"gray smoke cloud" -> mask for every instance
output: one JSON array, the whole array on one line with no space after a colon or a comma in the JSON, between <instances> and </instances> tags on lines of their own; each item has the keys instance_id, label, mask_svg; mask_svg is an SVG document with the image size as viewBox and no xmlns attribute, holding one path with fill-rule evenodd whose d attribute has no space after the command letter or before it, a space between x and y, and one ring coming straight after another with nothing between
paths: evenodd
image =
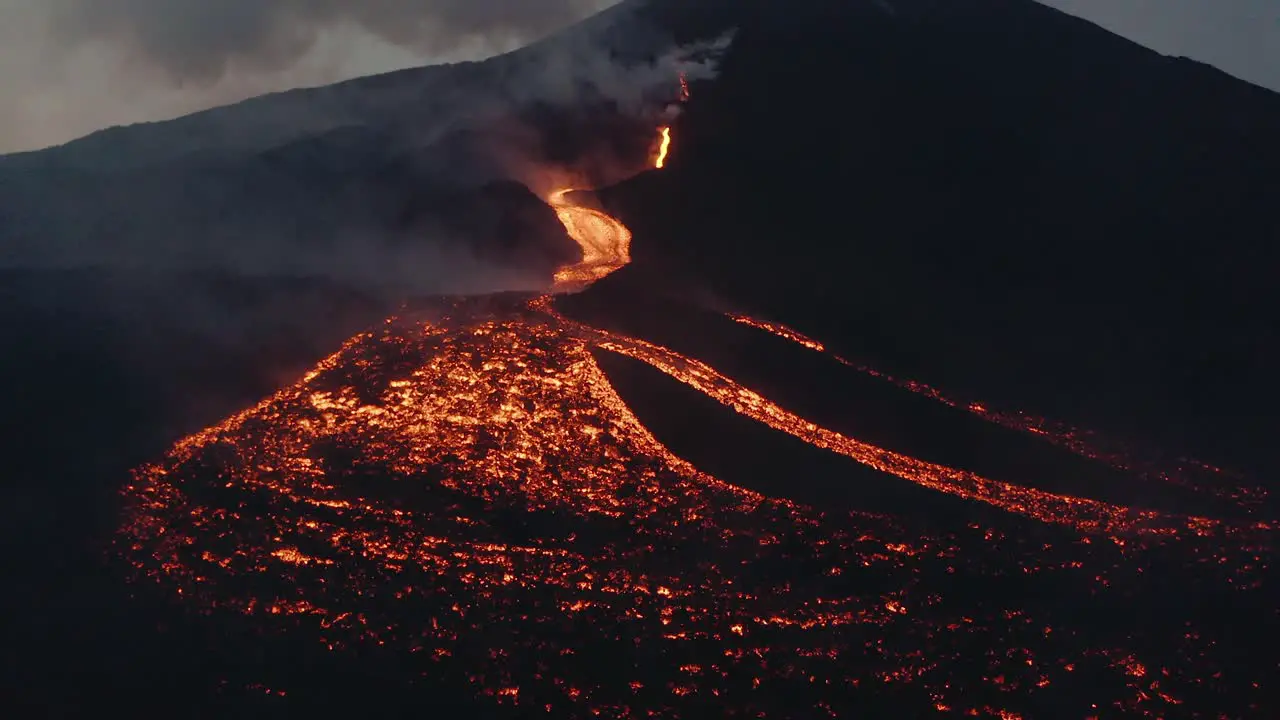
<instances>
[{"instance_id":1,"label":"gray smoke cloud","mask_svg":"<svg viewBox=\"0 0 1280 720\"><path fill-rule=\"evenodd\" d=\"M179 377L166 392L201 425L225 411L209 402L229 394L220 379L239 376L268 387L296 379L297 361L310 362L407 295L542 289L550 279L549 260L534 250L507 258L505 245L476 249L473 227L448 224L429 201L438 164L452 177L463 173L475 147L536 189L547 181L538 126L503 120L531 101L573 108L583 96L607 98L644 119L660 112L680 72L694 81L714 75L714 63L702 56L727 47L731 36L670 51L666 37L628 38L645 50L643 63L618 64L598 35L580 33L487 65L421 71L325 90L277 96L177 122L124 129L78 145L62 156L71 168L0 164L0 271L35 289L29 301L53 316L90 317L108 333L112 354L102 360L125 369L142 387L155 387L188 357L218 359L196 384ZM114 124L161 119L267 92L444 60L474 59L516 47L615 3L611 0L31 0L0 0L0 151L45 145ZM387 180L380 171L391 153L412 167ZM617 173L634 172L641 157L620 159ZM384 134L396 150L382 151Z\"/></svg>"},{"instance_id":2,"label":"gray smoke cloud","mask_svg":"<svg viewBox=\"0 0 1280 720\"><path fill-rule=\"evenodd\" d=\"M498 50L533 39L613 4L614 0L225 0L43 0L50 5L53 36L71 45L100 40L127 46L137 56L160 67L180 81L212 82L220 79L232 64L262 70L276 70L297 61L313 46L322 28L345 24L356 25L393 44L417 49L427 54L445 54L472 43Z\"/></svg>"},{"instance_id":3,"label":"gray smoke cloud","mask_svg":"<svg viewBox=\"0 0 1280 720\"><path fill-rule=\"evenodd\" d=\"M0 159L0 268L108 268L134 271L213 270L237 275L325 278L382 292L469 292L540 287L550 276L549 259L537 244L506 256L467 226L448 222L449 213L428 203L434 194L475 189L498 180L516 180L541 196L557 187L610 184L648 167L646 144L653 142L658 124L671 121L681 74L691 82L712 78L735 33L674 48L666 32L619 8L565 34L482 63L428 68L324 88L274 95L177 120L118 129L41 153ZM599 121L599 111L609 116L597 133L582 133L582 123ZM214 43L221 49L264 45L246 41ZM208 58L218 55L206 49L186 56Z\"/></svg>"},{"instance_id":4,"label":"gray smoke cloud","mask_svg":"<svg viewBox=\"0 0 1280 720\"><path fill-rule=\"evenodd\" d=\"M31 150L65 142L106 127L166 119L268 93L300 87L320 86L356 77L429 64L480 59L509 50L612 5L619 0L367 0L0 0L0 153Z\"/></svg>"},{"instance_id":5,"label":"gray smoke cloud","mask_svg":"<svg viewBox=\"0 0 1280 720\"><path fill-rule=\"evenodd\" d=\"M619 2L615 0L0 0L0 153L45 147L112 125L168 118L270 92L296 87L322 85L354 77L435 62L476 59L509 49ZM1044 3L1093 21L1161 52L1195 58L1272 89L1280 89L1280 5L1271 0L1039 0Z\"/></svg>"}]
</instances>

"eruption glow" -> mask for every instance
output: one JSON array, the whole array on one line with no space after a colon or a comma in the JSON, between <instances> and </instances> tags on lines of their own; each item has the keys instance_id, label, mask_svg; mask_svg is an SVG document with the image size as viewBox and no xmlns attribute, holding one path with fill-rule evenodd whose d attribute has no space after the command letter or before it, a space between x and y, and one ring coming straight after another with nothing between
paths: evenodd
<instances>
[{"instance_id":1,"label":"eruption glow","mask_svg":"<svg viewBox=\"0 0 1280 720\"><path fill-rule=\"evenodd\" d=\"M572 189L563 189L553 192L547 201L556 211L569 236L583 249L583 259L578 263L561 268L555 275L554 291L559 292L570 292L582 290L630 262L629 250L632 237L630 230L615 218L601 211L576 205L566 200Z\"/></svg>"},{"instance_id":2,"label":"eruption glow","mask_svg":"<svg viewBox=\"0 0 1280 720\"><path fill-rule=\"evenodd\" d=\"M1055 494L919 460L819 427L693 357L563 317L548 296L454 299L425 317L401 317L352 339L296 383L236 416L178 443L165 457L138 470L125 492L131 510L117 544L136 576L198 610L246 615L264 630L317 636L330 650L395 649L417 675L449 678L492 702L559 717L702 717L707 715L848 717L888 701L897 716L1035 717L1046 708L1079 717L1113 713L1155 719L1191 700L1236 716L1253 715L1269 676L1266 664L1224 666L1221 653L1231 638L1175 613L1153 630L1170 649L1154 658L1126 621L1096 626L1080 608L1131 602L1144 567L1183 568L1195 585L1258 604L1272 553L1271 525L1170 515ZM697 469L660 443L616 392L595 358L604 351L641 361L736 412L795 439L999 516L932 529L916 519L821 511L735 487ZM556 274L556 292L580 290L628 263L631 233L617 218L579 204L563 189L548 198L584 258ZM740 321L820 352L825 346L782 326L735 316ZM664 127L656 168L665 165L671 130Z\"/></svg>"},{"instance_id":3,"label":"eruption glow","mask_svg":"<svg viewBox=\"0 0 1280 720\"><path fill-rule=\"evenodd\" d=\"M670 127L665 126L660 128L661 140L657 157L655 161L655 168L660 169L664 168L667 160L671 142L671 131Z\"/></svg>"},{"instance_id":4,"label":"eruption glow","mask_svg":"<svg viewBox=\"0 0 1280 720\"><path fill-rule=\"evenodd\" d=\"M731 313L726 316L739 323L771 334L814 351L826 353L839 363L945 405L962 410L1004 427L1034 435L1079 455L1144 477L1168 482L1231 501L1247 511L1260 505L1270 495L1264 487L1245 483L1244 476L1188 458L1180 458L1172 465L1136 457L1125 449L1110 444L1096 433L1021 411L1003 411L991 408L986 402L958 400L923 382L895 377L871 367L855 363L830 351L821 343L781 324L757 319L744 315Z\"/></svg>"}]
</instances>

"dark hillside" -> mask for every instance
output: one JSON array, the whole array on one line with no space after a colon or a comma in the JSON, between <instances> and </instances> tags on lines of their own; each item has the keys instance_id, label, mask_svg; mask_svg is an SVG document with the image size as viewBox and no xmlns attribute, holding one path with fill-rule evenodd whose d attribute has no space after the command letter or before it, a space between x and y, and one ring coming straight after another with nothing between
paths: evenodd
<instances>
[{"instance_id":1,"label":"dark hillside","mask_svg":"<svg viewBox=\"0 0 1280 720\"><path fill-rule=\"evenodd\" d=\"M702 33L736 25L740 30L716 82L696 84L688 111L678 123L670 170L626 182L603 197L636 230L634 273L661 268L660 278L678 277L679 292L718 296L725 304L783 321L896 371L1016 406L1029 403L1043 413L1106 425L1113 431L1173 447L1190 447L1231 462L1261 462L1275 429L1275 388L1267 376L1278 355L1273 315L1280 190L1279 96L1190 61L1162 57L1090 24L1026 0L873 3L875 2L727 3L690 11L666 10Z\"/></svg>"}]
</instances>

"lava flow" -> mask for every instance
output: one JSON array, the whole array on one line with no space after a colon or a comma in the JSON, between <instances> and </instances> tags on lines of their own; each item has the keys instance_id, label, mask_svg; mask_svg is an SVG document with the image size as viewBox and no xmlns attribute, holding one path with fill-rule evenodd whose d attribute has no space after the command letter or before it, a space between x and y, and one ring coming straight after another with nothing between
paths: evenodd
<instances>
[{"instance_id":1,"label":"lava flow","mask_svg":"<svg viewBox=\"0 0 1280 720\"><path fill-rule=\"evenodd\" d=\"M1171 517L999 483L883 450L812 424L694 359L659 346L571 321L555 311L553 296L459 298L420 316L398 317L352 339L293 386L176 445L163 459L139 469L125 491L131 509L118 545L138 579L205 613L246 616L267 634L315 636L318 644L359 657L364 648L395 648L408 676L452 679L501 707L565 717L756 717L943 716L1018 717L1123 715L1155 718L1195 706L1212 716L1252 714L1263 704L1268 666L1238 658L1225 628L1205 624L1204 606L1259 599L1271 558L1270 527L1233 527L1210 519ZM662 446L614 390L592 352L628 354L772 428L923 486L1007 512L980 522L959 518L944 527L861 513L828 513L744 490L703 473ZM557 275L556 290L580 289L627 263L631 234L620 221L598 210L575 206L567 190L550 199L585 257ZM1198 605L1179 603L1142 569L1156 566L1198 589ZM1158 612L1102 624L1080 609L1121 607L1128 603L1164 603Z\"/></svg>"},{"instance_id":2,"label":"lava flow","mask_svg":"<svg viewBox=\"0 0 1280 720\"><path fill-rule=\"evenodd\" d=\"M582 249L583 257L580 262L560 269L555 275L554 291L565 292L582 290L630 262L629 252L632 235L629 229L615 218L601 211L573 204L565 198L574 190L566 188L553 192L548 200L566 229L567 233Z\"/></svg>"},{"instance_id":3,"label":"lava flow","mask_svg":"<svg viewBox=\"0 0 1280 720\"><path fill-rule=\"evenodd\" d=\"M951 407L964 410L992 423L1037 436L1079 455L1145 477L1187 487L1198 492L1230 500L1248 514L1252 514L1270 494L1264 487L1245 483L1245 478L1228 470L1189 458L1178 458L1173 463L1140 457L1127 448L1119 446L1094 432L1021 411L1005 411L994 409L984 402L958 400L923 382L895 377L871 367L853 362L829 351L824 344L782 324L730 312L728 317L736 322L771 334L816 352L827 353L839 363L890 383L902 389Z\"/></svg>"},{"instance_id":4,"label":"lava flow","mask_svg":"<svg viewBox=\"0 0 1280 720\"><path fill-rule=\"evenodd\" d=\"M657 157L655 161L655 168L660 169L664 168L669 153L671 142L671 132L670 128L665 126L660 129L661 137L661 141Z\"/></svg>"}]
</instances>

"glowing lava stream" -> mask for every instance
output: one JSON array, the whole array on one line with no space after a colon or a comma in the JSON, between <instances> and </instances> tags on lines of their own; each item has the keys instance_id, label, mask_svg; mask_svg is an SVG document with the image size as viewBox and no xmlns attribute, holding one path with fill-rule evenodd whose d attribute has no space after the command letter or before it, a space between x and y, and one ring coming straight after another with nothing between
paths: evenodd
<instances>
[{"instance_id":1,"label":"glowing lava stream","mask_svg":"<svg viewBox=\"0 0 1280 720\"><path fill-rule=\"evenodd\" d=\"M1176 629L1179 664L1165 668L1139 660L1126 637L1106 635L1042 598L1046 589L1079 588L1075 599L1106 593L1129 551L1166 551L1165 536L1176 536L1191 573L1222 573L1234 591L1260 587L1272 555L1270 539L1211 520L1141 511L1000 482L885 450L810 423L704 364L666 348L576 322L555 311L553 294L531 299L501 295L445 302L430 322L398 317L352 339L299 380L245 411L176 444L166 456L137 470L124 493L130 512L116 539L134 579L147 580L188 605L251 616L261 635L300 629L317 634L330 650L385 646L423 677L455 678L498 703L543 708L557 717L702 717L709 701L748 717L773 688L788 699L779 716L794 716L795 707L853 709L880 690L972 716L1024 717L972 698L1019 698L1072 684L1077 674L1101 677L1086 702L1154 714L1222 681L1221 663L1210 653L1223 639ZM744 490L704 474L662 445L626 405L590 352L592 346L636 358L768 427L925 487L1089 534L1110 533L1114 543L1088 538L1052 545L972 524L964 536L928 537L906 527L910 519L824 512ZM549 198L568 233L583 247L583 260L556 274L556 292L582 289L628 262L631 232L604 212L574 205L566 189ZM995 596L945 595L956 570L969 582L997 581L1007 569L1049 585L1009 585ZM1261 687L1266 669L1225 675L1233 684L1206 702L1232 698L1232 689ZM622 658L616 668L595 658Z\"/></svg>"},{"instance_id":2,"label":"glowing lava stream","mask_svg":"<svg viewBox=\"0 0 1280 720\"><path fill-rule=\"evenodd\" d=\"M1188 458L1181 458L1174 464L1141 459L1128 450L1105 443L1095 433L1020 411L1000 411L980 402L959 400L925 383L896 377L867 366L855 363L833 352L821 342L784 325L734 313L726 313L727 317L738 323L770 334L819 353L824 353L843 365L944 405L968 412L989 422L1014 430L1034 435L1080 456L1109 465L1119 470L1189 488L1195 491L1234 501L1236 505L1249 512L1269 494L1262 486L1245 484L1246 478L1227 470Z\"/></svg>"},{"instance_id":3,"label":"glowing lava stream","mask_svg":"<svg viewBox=\"0 0 1280 720\"><path fill-rule=\"evenodd\" d=\"M582 325L557 313L545 297L534 300L531 306L576 329L588 343L638 359L711 397L739 413L814 445L843 455L863 464L934 490L981 502L1048 523L1069 525L1082 532L1157 534L1166 535L1183 528L1199 534L1219 525L1219 521L1200 517L1183 517L1133 509L1089 499L1056 494L986 478L976 474L903 455L836 433L795 415L705 365L666 348ZM556 291L582 290L629 262L630 230L618 220L603 212L571 204L567 198L572 189L554 191L549 199L570 236L583 247L583 260L556 273ZM738 315L728 316L736 321L769 332L816 351L825 352L826 346L787 327ZM918 383L903 383L835 356L841 363L883 377L911 391L928 395L947 404L957 405L932 388ZM671 141L670 127L661 127L662 142L654 167L663 169ZM1086 456L1096 455L1069 435L1064 438L1049 437ZM1255 530L1270 531L1272 523L1258 523L1248 526ZM987 416L983 405L968 405L970 411Z\"/></svg>"},{"instance_id":4,"label":"glowing lava stream","mask_svg":"<svg viewBox=\"0 0 1280 720\"><path fill-rule=\"evenodd\" d=\"M989 479L972 472L928 462L854 439L820 426L790 412L699 361L654 344L582 325L561 316L561 321L573 325L589 344L636 359L703 393L735 411L814 446L838 453L875 469L940 492L991 505L1005 511L1049 523L1070 526L1083 533L1171 535L1183 530L1202 535L1227 524L1212 518L1180 516L1148 510L1137 510L1096 500L1056 494L1016 484ZM1257 522L1235 528L1266 532L1275 529L1271 523ZM554 313L545 303L541 308Z\"/></svg>"},{"instance_id":5,"label":"glowing lava stream","mask_svg":"<svg viewBox=\"0 0 1280 720\"><path fill-rule=\"evenodd\" d=\"M559 269L554 276L553 292L575 292L580 291L630 262L629 253L632 233L622 222L604 212L571 203L567 198L576 188L562 188L551 193L547 201L555 210L567 233L583 249L582 261ZM661 142L653 167L660 169L665 167L671 143L671 127L659 127ZM688 99L687 82L681 76L682 98Z\"/></svg>"},{"instance_id":6,"label":"glowing lava stream","mask_svg":"<svg viewBox=\"0 0 1280 720\"><path fill-rule=\"evenodd\" d=\"M670 128L665 126L660 129L661 135L661 142L657 157L655 161L655 168L660 169L664 169L669 152L671 143L671 132Z\"/></svg>"},{"instance_id":7,"label":"glowing lava stream","mask_svg":"<svg viewBox=\"0 0 1280 720\"><path fill-rule=\"evenodd\" d=\"M555 275L554 292L573 292L582 290L630 262L629 252L632 235L629 229L615 218L601 211L572 204L565 197L575 189L565 188L552 193L548 199L571 238L582 247L583 257L580 262L560 269Z\"/></svg>"}]
</instances>

